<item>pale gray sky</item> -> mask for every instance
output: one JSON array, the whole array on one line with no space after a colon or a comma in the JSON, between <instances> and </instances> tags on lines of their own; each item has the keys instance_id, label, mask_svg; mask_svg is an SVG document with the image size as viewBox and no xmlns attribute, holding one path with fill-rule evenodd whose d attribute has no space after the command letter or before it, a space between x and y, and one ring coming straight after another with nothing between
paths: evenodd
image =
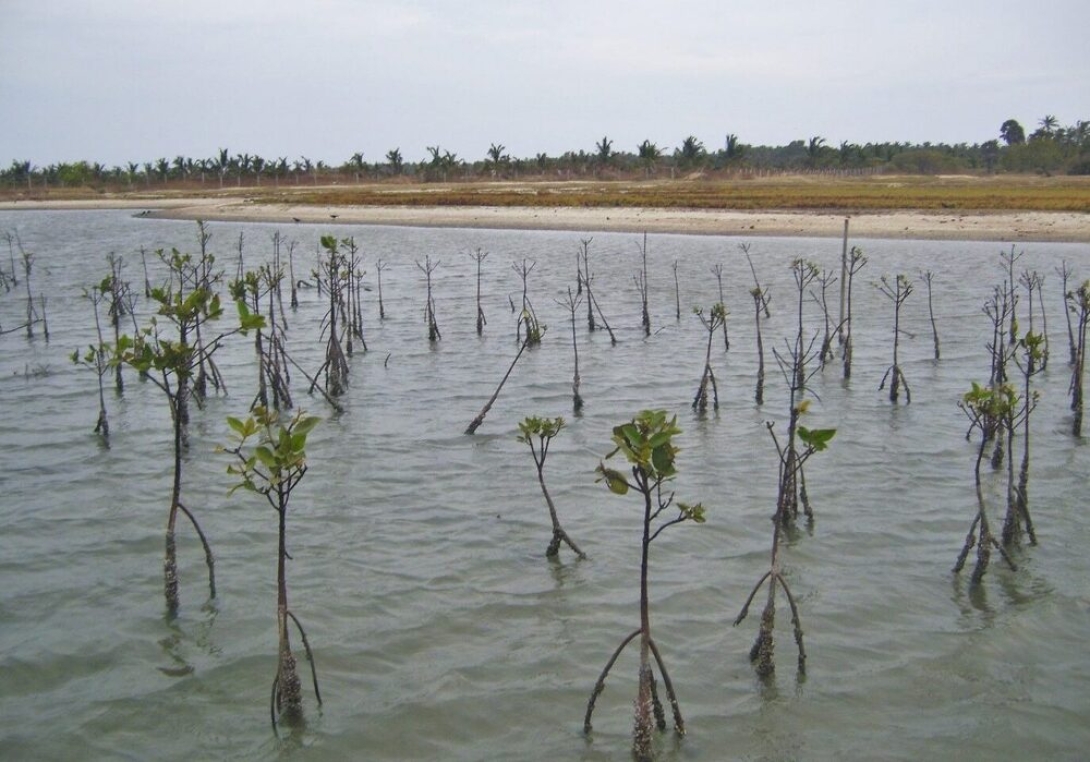
<instances>
[{"instance_id":1,"label":"pale gray sky","mask_svg":"<svg viewBox=\"0 0 1090 762\"><path fill-rule=\"evenodd\" d=\"M1090 118L1090 3L1085 0L825 0L207 0L0 0L0 166L27 159L37 166L84 159L110 165L177 157L208 158L220 149L266 157L309 158L337 166L359 150L372 163L397 146L407 161L421 160L433 144L466 160L481 159L493 142L519 157L585 149L607 135L617 150L631 150L646 138L670 152L692 133L713 150L732 132L744 143L777 145L818 135L834 146L843 141L979 142L997 137L1002 121L1017 118L1029 133L1046 113L1067 125Z\"/></svg>"}]
</instances>

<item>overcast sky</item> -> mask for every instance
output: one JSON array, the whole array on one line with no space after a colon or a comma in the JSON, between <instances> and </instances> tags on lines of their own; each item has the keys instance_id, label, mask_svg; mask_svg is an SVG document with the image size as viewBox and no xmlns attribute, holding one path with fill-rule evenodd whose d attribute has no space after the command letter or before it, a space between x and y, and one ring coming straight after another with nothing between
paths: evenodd
<instances>
[{"instance_id":1,"label":"overcast sky","mask_svg":"<svg viewBox=\"0 0 1090 762\"><path fill-rule=\"evenodd\" d=\"M0 0L0 166L27 159L37 166L84 159L111 166L173 157L209 158L223 148L239 153L340 164L359 151L372 163L396 146L408 162L423 159L433 144L466 160L482 159L493 142L517 157L588 150L607 135L616 150L632 151L645 138L671 152L691 133L713 151L733 132L743 143L777 145L821 135L831 145L889 141L975 143L996 138L1001 122L1014 117L1030 132L1045 114L1055 115L1063 126L1090 119L1090 3L1085 0L624 0Z\"/></svg>"}]
</instances>

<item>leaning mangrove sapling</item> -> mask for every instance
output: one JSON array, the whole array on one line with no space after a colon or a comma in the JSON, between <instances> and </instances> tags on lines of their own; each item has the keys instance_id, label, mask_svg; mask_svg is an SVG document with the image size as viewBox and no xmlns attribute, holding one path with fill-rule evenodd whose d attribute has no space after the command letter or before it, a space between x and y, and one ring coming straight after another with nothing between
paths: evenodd
<instances>
[{"instance_id":1,"label":"leaning mangrove sapling","mask_svg":"<svg viewBox=\"0 0 1090 762\"><path fill-rule=\"evenodd\" d=\"M518 440L528 445L535 463L540 486L549 510L552 527L552 537L545 554L550 559L558 556L561 542L566 543L579 557L584 558L585 554L573 541L560 524L556 508L544 481L543 469L552 440L564 426L564 419L559 417L554 419L534 417L526 417L519 425L520 434Z\"/></svg>"},{"instance_id":2,"label":"leaning mangrove sapling","mask_svg":"<svg viewBox=\"0 0 1090 762\"><path fill-rule=\"evenodd\" d=\"M684 735L684 723L673 687L656 643L651 634L648 582L650 545L666 528L686 521L703 522L705 510L701 504L690 505L678 501L676 516L662 516L674 503L674 494L663 495L663 487L673 480L677 473L675 462L678 451L674 438L681 433L676 423L676 416L668 419L665 410L640 412L630 421L613 429L612 438L615 448L606 456L607 460L621 453L629 466L628 473L608 467L603 460L596 469L600 478L613 493L624 496L631 491L642 497L643 511L640 575L640 626L623 640L614 652L597 680L588 703L584 721L584 732L591 733L591 719L597 698L603 692L606 678L619 655L628 644L638 637L640 644L640 663L633 735L633 755L642 762L652 758L653 734L655 726L664 731L666 723L651 662L652 654L659 669L673 713L675 732Z\"/></svg>"},{"instance_id":3,"label":"leaning mangrove sapling","mask_svg":"<svg viewBox=\"0 0 1090 762\"><path fill-rule=\"evenodd\" d=\"M503 387L513 371L515 366L529 345L532 337L536 337L537 343L546 330L545 324L539 324L533 316L527 313L521 316L518 320L527 322L527 335L520 344L519 349L506 372L492 395L479 413L468 426L464 433L471 435L478 429L498 397Z\"/></svg>"},{"instance_id":4,"label":"leaning mangrove sapling","mask_svg":"<svg viewBox=\"0 0 1090 762\"><path fill-rule=\"evenodd\" d=\"M231 490L245 489L263 496L278 515L277 602L278 659L270 700L270 717L275 732L278 722L294 727L303 723L302 695L295 657L291 649L289 619L298 629L311 670L317 704L322 705L314 659L305 630L288 605L286 574L286 560L291 559L286 546L286 520L291 495L307 472L306 451L307 436L319 422L318 418L304 415L301 410L285 425L281 423L277 412L258 406L246 420L228 417L227 421L237 442L235 447L225 450L237 459L226 468L228 473L239 478L239 482Z\"/></svg>"}]
</instances>

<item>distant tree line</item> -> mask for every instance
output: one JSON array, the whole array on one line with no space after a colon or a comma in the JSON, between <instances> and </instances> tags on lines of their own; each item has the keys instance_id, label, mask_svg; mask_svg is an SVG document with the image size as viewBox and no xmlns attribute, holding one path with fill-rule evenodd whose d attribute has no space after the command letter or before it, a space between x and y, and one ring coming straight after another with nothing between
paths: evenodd
<instances>
[{"instance_id":1,"label":"distant tree line","mask_svg":"<svg viewBox=\"0 0 1090 762\"><path fill-rule=\"evenodd\" d=\"M704 173L795 173L799 172L940 174L993 172L1090 175L1090 123L1081 120L1066 128L1052 115L1044 116L1030 135L1018 121L1010 118L1001 124L997 138L976 144L945 144L896 142L829 145L824 137L814 136L777 146L743 144L736 134L727 134L720 145L712 150L692 134L671 150L646 139L629 151L618 149L607 135L595 143L593 150L568 151L558 157L541 153L529 158L510 157L504 144L492 142L482 158L467 160L438 145L426 146L427 157L419 162L405 162L399 147L389 150L382 159L369 163L359 151L337 167L305 157L274 159L220 149L215 156L202 159L179 156L111 167L87 161L36 166L30 161L15 161L0 173L0 188L19 190L78 188L130 190L170 187L192 189L341 183L403 178L419 182L445 182L499 179L567 179L593 177L603 179L681 177Z\"/></svg>"}]
</instances>

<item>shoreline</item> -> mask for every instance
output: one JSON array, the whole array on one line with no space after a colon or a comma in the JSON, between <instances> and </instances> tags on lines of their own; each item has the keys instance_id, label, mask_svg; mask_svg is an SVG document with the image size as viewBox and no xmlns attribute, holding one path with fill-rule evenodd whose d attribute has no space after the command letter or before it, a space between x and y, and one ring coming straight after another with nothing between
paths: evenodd
<instances>
[{"instance_id":1,"label":"shoreline","mask_svg":"<svg viewBox=\"0 0 1090 762\"><path fill-rule=\"evenodd\" d=\"M1090 243L1090 214L1069 212L957 212L937 213L929 211L847 212L702 210L669 208L585 207L408 206L319 206L280 204L255 204L244 198L181 198L175 199L112 199L0 202L0 212L16 210L137 210L137 214L148 218L295 224L378 225L483 229L510 229L738 236L812 237L842 238L845 218L849 220L849 235L855 238Z\"/></svg>"}]
</instances>

